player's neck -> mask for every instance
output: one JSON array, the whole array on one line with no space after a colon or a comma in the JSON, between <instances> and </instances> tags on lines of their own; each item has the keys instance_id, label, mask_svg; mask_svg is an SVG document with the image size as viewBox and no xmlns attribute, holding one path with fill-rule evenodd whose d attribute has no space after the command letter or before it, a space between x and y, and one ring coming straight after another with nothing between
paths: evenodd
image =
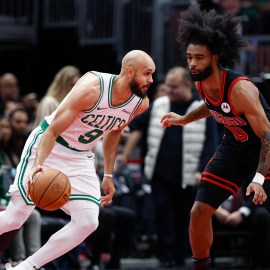
<instances>
[{"instance_id":1,"label":"player's neck","mask_svg":"<svg viewBox=\"0 0 270 270\"><path fill-rule=\"evenodd\" d=\"M219 69L214 69L212 74L206 79L203 81L204 89L208 92L213 92L220 91L220 89L222 85L223 69L217 68Z\"/></svg>"},{"instance_id":2,"label":"player's neck","mask_svg":"<svg viewBox=\"0 0 270 270\"><path fill-rule=\"evenodd\" d=\"M113 83L112 92L112 104L115 105L121 104L128 100L132 95L133 94L130 89L129 86L129 84L120 76L116 76L116 77Z\"/></svg>"}]
</instances>

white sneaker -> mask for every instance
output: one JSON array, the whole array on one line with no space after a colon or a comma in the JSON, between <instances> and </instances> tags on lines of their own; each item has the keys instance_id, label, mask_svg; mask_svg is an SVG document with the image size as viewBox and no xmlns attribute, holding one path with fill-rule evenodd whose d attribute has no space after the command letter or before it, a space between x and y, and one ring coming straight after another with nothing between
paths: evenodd
<instances>
[{"instance_id":1,"label":"white sneaker","mask_svg":"<svg viewBox=\"0 0 270 270\"><path fill-rule=\"evenodd\" d=\"M13 268L10 263L8 263L5 265L6 269L7 270L12 270Z\"/></svg>"}]
</instances>

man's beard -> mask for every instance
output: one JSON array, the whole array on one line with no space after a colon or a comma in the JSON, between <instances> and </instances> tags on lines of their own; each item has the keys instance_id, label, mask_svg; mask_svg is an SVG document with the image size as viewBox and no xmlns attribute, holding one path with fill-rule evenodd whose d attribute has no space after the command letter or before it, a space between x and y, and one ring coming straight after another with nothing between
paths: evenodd
<instances>
[{"instance_id":1,"label":"man's beard","mask_svg":"<svg viewBox=\"0 0 270 270\"><path fill-rule=\"evenodd\" d=\"M146 93L143 93L136 80L133 78L129 85L132 92L132 93L141 98L144 98L146 95Z\"/></svg>"},{"instance_id":2,"label":"man's beard","mask_svg":"<svg viewBox=\"0 0 270 270\"><path fill-rule=\"evenodd\" d=\"M210 65L207 67L202 71L198 74L194 74L190 73L193 81L202 81L209 77L213 72L213 70L212 65Z\"/></svg>"}]
</instances>

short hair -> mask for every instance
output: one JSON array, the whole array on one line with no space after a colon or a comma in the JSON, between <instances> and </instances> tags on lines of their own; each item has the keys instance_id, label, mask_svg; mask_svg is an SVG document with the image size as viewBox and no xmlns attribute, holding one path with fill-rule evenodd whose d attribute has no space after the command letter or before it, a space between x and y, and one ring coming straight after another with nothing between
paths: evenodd
<instances>
[{"instance_id":1,"label":"short hair","mask_svg":"<svg viewBox=\"0 0 270 270\"><path fill-rule=\"evenodd\" d=\"M177 41L179 42L181 48L186 50L189 44L198 44L207 46L212 53L218 54L219 58L219 65L225 67L232 68L236 63L240 61L240 49L246 46L247 43L244 38L239 32L239 27L240 19L233 14L228 12L228 13L219 14L216 10L212 9L208 11L200 9L199 5L191 5L187 10L183 11L179 23L179 29L177 37Z\"/></svg>"}]
</instances>

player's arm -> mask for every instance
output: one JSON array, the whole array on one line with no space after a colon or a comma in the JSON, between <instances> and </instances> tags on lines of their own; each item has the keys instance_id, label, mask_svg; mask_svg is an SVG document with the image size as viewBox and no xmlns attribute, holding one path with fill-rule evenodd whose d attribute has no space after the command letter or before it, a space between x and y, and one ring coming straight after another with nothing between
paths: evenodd
<instances>
[{"instance_id":1,"label":"player's arm","mask_svg":"<svg viewBox=\"0 0 270 270\"><path fill-rule=\"evenodd\" d=\"M113 174L115 159L120 139L122 130L129 124L127 123L120 128L120 129L112 131L104 136L103 142L104 162L104 172L108 174ZM149 102L148 98L145 98L141 104L134 113L132 119L136 117L138 115L144 112L149 106Z\"/></svg>"},{"instance_id":2,"label":"player's arm","mask_svg":"<svg viewBox=\"0 0 270 270\"><path fill-rule=\"evenodd\" d=\"M124 146L122 153L119 156L118 154L117 160L124 164L126 163L128 158L130 154L138 143L142 137L143 133L141 130L134 130L132 131L131 131Z\"/></svg>"},{"instance_id":3,"label":"player's arm","mask_svg":"<svg viewBox=\"0 0 270 270\"><path fill-rule=\"evenodd\" d=\"M123 163L126 163L128 158L130 154L138 143L142 137L143 134L141 130L133 130L129 135L126 142L122 153L118 156L118 160ZM149 100L147 99L145 99L140 107L138 108L133 117L133 119L140 114L144 113L149 107Z\"/></svg>"},{"instance_id":4,"label":"player's arm","mask_svg":"<svg viewBox=\"0 0 270 270\"><path fill-rule=\"evenodd\" d=\"M256 134L261 140L261 149L258 167L257 168L257 173L254 178L252 182L249 186L247 190L247 196L251 192L255 192L253 201L255 204L262 203L266 200L266 195L262 187L263 181L266 174L270 167L270 125L269 121L266 116L263 108L260 102L259 97L259 92L255 85L248 81L241 81L237 83L233 90L232 99L236 112L243 113L246 117L252 128Z\"/></svg>"},{"instance_id":5,"label":"player's arm","mask_svg":"<svg viewBox=\"0 0 270 270\"><path fill-rule=\"evenodd\" d=\"M78 82L76 87L70 94L67 99L64 103L60 104L59 109L53 120L49 126L44 133L38 146L37 151L34 167L36 167L31 174L30 177L31 179L35 172L42 170L42 165L47 157L50 153L54 145L56 138L65 130L72 124L76 117L82 110L91 108L95 104L98 99L99 91L97 91L95 86L96 84L95 78L87 78L87 75L85 75ZM93 87L90 85L93 84Z\"/></svg>"},{"instance_id":6,"label":"player's arm","mask_svg":"<svg viewBox=\"0 0 270 270\"><path fill-rule=\"evenodd\" d=\"M211 116L211 114L206 104L204 103L203 102L200 106L186 114L187 115L182 116L178 114L171 112L170 112L166 114L162 117L161 121L163 128L165 128L175 125L183 126L189 123Z\"/></svg>"},{"instance_id":7,"label":"player's arm","mask_svg":"<svg viewBox=\"0 0 270 270\"><path fill-rule=\"evenodd\" d=\"M106 196L102 196L101 200L103 206L111 203L115 190L112 177L113 173L116 155L122 131L128 124L128 122L119 129L117 130L114 130L105 135L103 139L104 166L104 175L102 183L102 188ZM145 98L140 106L138 107L133 116L134 117L143 112L149 107L149 102L148 98ZM111 176L105 176L107 175L105 174L109 175Z\"/></svg>"}]
</instances>

